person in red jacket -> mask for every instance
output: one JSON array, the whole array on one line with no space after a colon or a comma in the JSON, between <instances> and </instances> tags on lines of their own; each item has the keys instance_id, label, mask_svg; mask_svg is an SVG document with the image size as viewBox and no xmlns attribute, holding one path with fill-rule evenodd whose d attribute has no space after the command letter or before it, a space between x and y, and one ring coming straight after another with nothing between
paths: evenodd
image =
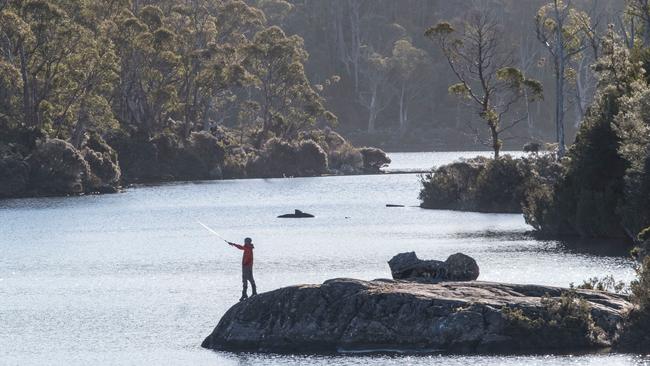
<instances>
[{"instance_id":1,"label":"person in red jacket","mask_svg":"<svg viewBox=\"0 0 650 366\"><path fill-rule=\"evenodd\" d=\"M255 281L253 277L253 252L254 246L251 238L245 238L243 246L235 243L228 242L228 244L237 248L243 250L242 267L242 275L243 287L242 296L239 301L242 301L248 298L247 291L247 286L249 281L252 288L252 296L257 295Z\"/></svg>"}]
</instances>

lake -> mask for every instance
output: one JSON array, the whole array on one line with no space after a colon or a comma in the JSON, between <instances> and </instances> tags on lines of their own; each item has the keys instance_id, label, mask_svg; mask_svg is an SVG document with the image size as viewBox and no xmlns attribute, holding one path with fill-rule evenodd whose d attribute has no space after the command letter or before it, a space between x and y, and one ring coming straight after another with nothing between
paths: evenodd
<instances>
[{"instance_id":1,"label":"lake","mask_svg":"<svg viewBox=\"0 0 650 366\"><path fill-rule=\"evenodd\" d=\"M0 365L121 365L125 364L206 365L431 365L501 364L642 365L650 362L650 358L621 354L598 354L553 356L340 355L334 356L307 356L240 354L204 350L199 346L225 312L241 295L241 251L231 248L196 223L200 220L230 240L240 242L248 235L255 242L255 278L260 292L301 283L320 283L335 276L369 279L391 277L387 261L398 252L415 251L420 258L444 260L449 255L460 251L476 258L481 270L480 280L566 286L594 276L612 275L617 279L628 281L633 278L633 262L626 258L623 250L611 250L609 246L595 245L596 249L585 249L585 244L534 240L521 215L468 213L418 209L419 180L417 174L390 174L367 176L233 180L132 187L119 194L76 197L0 200ZM456 153L393 153L393 170L419 170L477 154L470 152ZM317 218L297 220L275 218L298 209L314 214ZM402 208L385 208L388 203L406 205Z\"/></svg>"}]
</instances>

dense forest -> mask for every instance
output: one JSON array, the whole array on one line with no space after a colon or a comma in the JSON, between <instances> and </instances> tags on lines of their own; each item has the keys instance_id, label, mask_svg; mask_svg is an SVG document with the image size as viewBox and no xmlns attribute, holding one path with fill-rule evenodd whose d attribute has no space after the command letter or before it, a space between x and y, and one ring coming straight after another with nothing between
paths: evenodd
<instances>
[{"instance_id":1,"label":"dense forest","mask_svg":"<svg viewBox=\"0 0 650 366\"><path fill-rule=\"evenodd\" d=\"M180 1L65 1L0 1L0 197L39 194L65 194L114 190L121 183L169 180L317 175L327 173L377 172L389 160L381 150L355 148L332 129L339 124L337 116L328 110L323 94L339 78L334 75L316 84L309 80L304 66L309 58L302 39L270 24L262 10L246 2L226 0Z\"/></svg>"}]
</instances>

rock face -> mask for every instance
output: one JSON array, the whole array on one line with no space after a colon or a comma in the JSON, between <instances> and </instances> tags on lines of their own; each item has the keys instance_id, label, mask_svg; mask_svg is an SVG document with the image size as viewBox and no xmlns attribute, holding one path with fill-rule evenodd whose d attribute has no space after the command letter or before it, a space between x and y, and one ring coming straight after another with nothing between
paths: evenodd
<instances>
[{"instance_id":1,"label":"rock face","mask_svg":"<svg viewBox=\"0 0 650 366\"><path fill-rule=\"evenodd\" d=\"M204 348L235 351L290 352L322 352L394 350L413 351L481 352L552 349L556 348L571 349L604 346L609 344L622 318L622 314L630 305L624 296L578 289L575 294L581 298L581 305L592 325L587 329L577 332L550 322L536 322L534 327L524 328L515 326L524 318L536 319L551 311L549 302L558 301L565 290L553 287L476 282L444 282L436 284L425 284L406 281L384 280L365 281L350 279L333 279L319 285L292 286L261 294L233 306L223 317L213 332L202 344Z\"/></svg>"},{"instance_id":2,"label":"rock face","mask_svg":"<svg viewBox=\"0 0 650 366\"><path fill-rule=\"evenodd\" d=\"M293 214L286 214L278 216L278 218L314 218L315 216L311 214L302 212L301 210L297 210L297 208Z\"/></svg>"},{"instance_id":3,"label":"rock face","mask_svg":"<svg viewBox=\"0 0 650 366\"><path fill-rule=\"evenodd\" d=\"M394 279L403 279L420 282L426 282L430 283L444 281L469 281L476 280L479 275L479 267L474 259L461 253L457 253L450 256L445 262L434 260L420 260L414 252L408 252L396 255L388 262Z\"/></svg>"}]
</instances>

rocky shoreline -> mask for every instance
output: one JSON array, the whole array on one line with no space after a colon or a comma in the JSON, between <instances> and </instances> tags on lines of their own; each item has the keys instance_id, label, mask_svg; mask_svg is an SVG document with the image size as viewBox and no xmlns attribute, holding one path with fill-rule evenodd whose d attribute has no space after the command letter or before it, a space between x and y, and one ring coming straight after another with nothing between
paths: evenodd
<instances>
[{"instance_id":1,"label":"rocky shoreline","mask_svg":"<svg viewBox=\"0 0 650 366\"><path fill-rule=\"evenodd\" d=\"M379 279L371 281L343 278L329 280L319 285L301 285L287 287L261 294L231 307L222 318L212 333L202 342L202 347L215 350L294 353L380 352L386 351L411 352L501 353L551 351L557 352L605 348L615 344L627 314L633 307L627 296L600 291L547 286L476 281L480 271L475 259L461 253L452 254L446 261L422 260L412 252L398 254L389 261L393 279Z\"/></svg>"},{"instance_id":2,"label":"rocky shoreline","mask_svg":"<svg viewBox=\"0 0 650 366\"><path fill-rule=\"evenodd\" d=\"M594 323L585 328L576 318L562 326L538 320L545 319L551 310L548 304L554 301L561 302L568 289L546 286L509 284L477 281L461 282L422 283L399 280L383 280L365 281L353 279L333 279L318 285L306 285L292 286L261 294L244 302L236 304L228 310L212 333L202 342L202 347L216 350L297 353L363 351L369 352L387 350L421 352L499 352L594 349L611 346L618 328L631 305L625 296L589 290L574 290ZM531 328L527 330L521 319L529 319Z\"/></svg>"}]
</instances>

